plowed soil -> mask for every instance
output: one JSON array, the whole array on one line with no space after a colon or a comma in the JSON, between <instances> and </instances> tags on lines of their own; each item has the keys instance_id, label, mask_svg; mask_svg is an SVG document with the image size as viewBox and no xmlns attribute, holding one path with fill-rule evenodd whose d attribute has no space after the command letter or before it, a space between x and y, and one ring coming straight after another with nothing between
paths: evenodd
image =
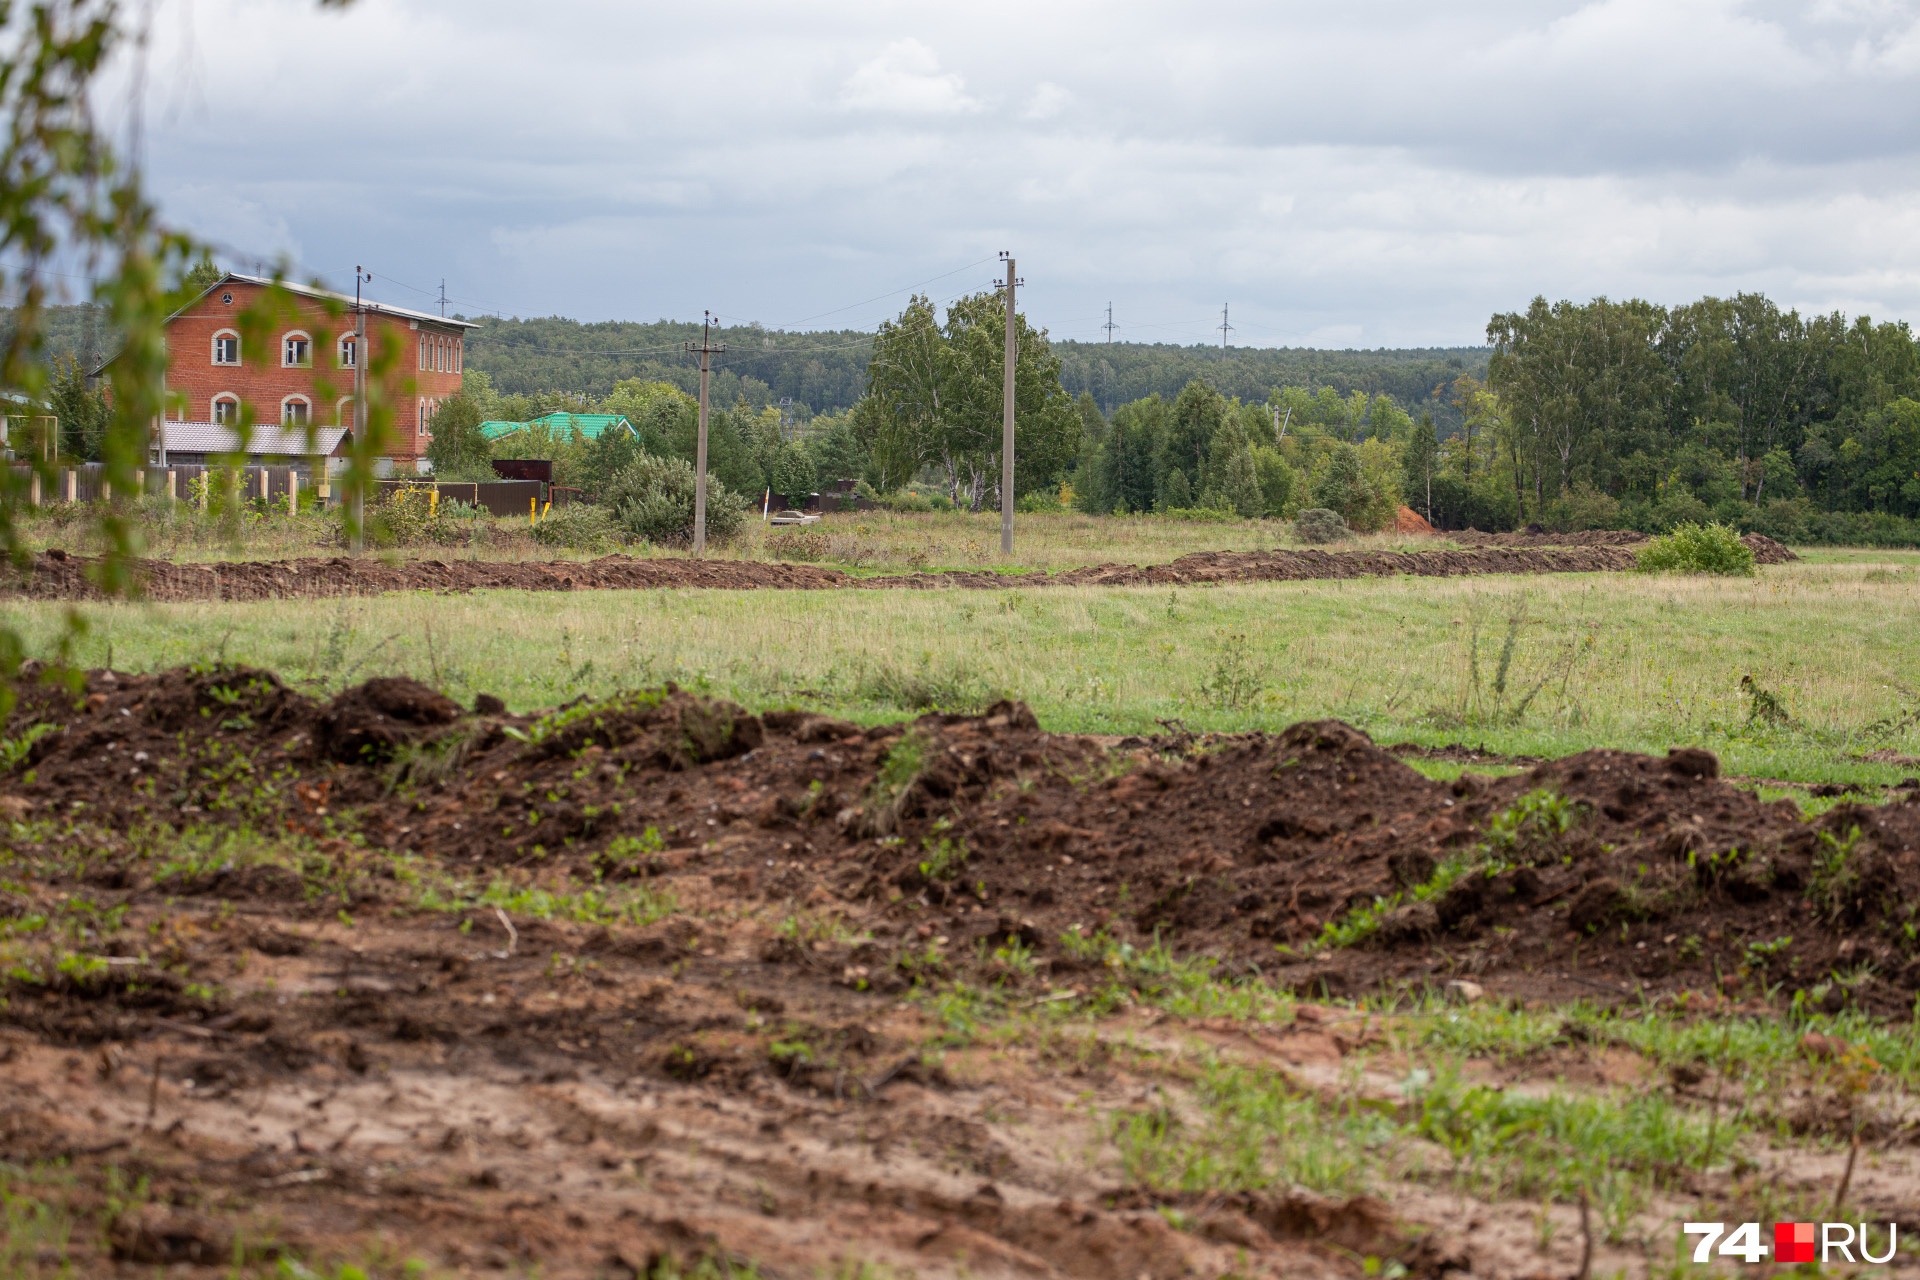
<instances>
[{"instance_id":1,"label":"plowed soil","mask_svg":"<svg viewBox=\"0 0 1920 1280\"><path fill-rule=\"evenodd\" d=\"M1316 550L1193 553L1163 565L1100 565L1056 573L1007 574L963 570L863 578L809 564L608 556L589 562L520 563L468 560L301 559L261 562L174 563L154 560L135 561L131 575L147 598L158 600L249 600L366 595L395 591L461 592L484 589L555 591L599 589L699 588L813 590L1044 587L1058 585L1146 586L1411 575L1441 577L1627 570L1634 566L1632 553L1620 546L1586 542L1518 546L1491 542L1483 550L1329 552ZM0 582L0 596L69 599L99 597L96 560L52 551L36 557L23 575ZM1783 563L1797 557L1773 541L1753 534L1747 540L1763 564Z\"/></svg>"},{"instance_id":2,"label":"plowed soil","mask_svg":"<svg viewBox=\"0 0 1920 1280\"><path fill-rule=\"evenodd\" d=\"M1084 1000L1111 981L1102 948L1155 944L1322 996L1476 981L1498 1000L1787 1000L1816 974L1858 973L1820 998L1887 1014L1910 1011L1920 982L1912 930L1920 889L1920 801L1842 805L1813 821L1721 778L1712 754L1588 752L1505 778L1432 782L1338 721L1196 744L1049 735L1020 703L869 729L800 711L761 713L667 689L526 717L464 709L410 680L379 679L319 704L260 671L224 668L138 676L94 671L81 689L26 687L5 736L31 745L0 784L0 917L48 921L0 987L0 1150L16 1164L62 1160L96 1175L107 1161L148 1179L149 1201L108 1209L97 1176L76 1201L107 1224L82 1275L375 1241L466 1271L538 1264L542 1276L646 1275L660 1257L756 1258L767 1275L807 1276L855 1256L938 1276L1358 1276L1392 1257L1416 1275L1526 1273L1444 1231L1454 1200L1422 1210L1283 1192L1169 1199L1116 1183L1110 1166L1059 1158L1088 1144L1090 1111L1135 1105L1143 1084L1108 1053L1007 1046L928 1056L929 1017L907 997L955 977L1012 991L1018 1004ZM1176 1044L1149 1018L1122 1023L1130 1044ZM1472 866L1443 893L1425 892L1449 858ZM1345 921L1351 945L1331 946L1322 931Z\"/></svg>"},{"instance_id":3,"label":"plowed soil","mask_svg":"<svg viewBox=\"0 0 1920 1280\"><path fill-rule=\"evenodd\" d=\"M1600 548L1634 548L1649 541L1649 535L1635 531L1592 530L1566 533L1534 530L1488 534L1471 529L1442 535L1465 546L1477 548L1528 548L1551 547ZM1748 533L1740 540L1753 551L1759 564L1780 564L1799 558L1786 547L1765 535Z\"/></svg>"}]
</instances>

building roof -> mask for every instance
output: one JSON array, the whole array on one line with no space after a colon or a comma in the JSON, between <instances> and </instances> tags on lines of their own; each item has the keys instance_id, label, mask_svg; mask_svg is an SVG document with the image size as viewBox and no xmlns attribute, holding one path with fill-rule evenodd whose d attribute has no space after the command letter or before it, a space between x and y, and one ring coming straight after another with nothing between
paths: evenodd
<instances>
[{"instance_id":1,"label":"building roof","mask_svg":"<svg viewBox=\"0 0 1920 1280\"><path fill-rule=\"evenodd\" d=\"M498 439L518 432L536 424L543 425L556 435L566 435L577 429L586 439L596 439L606 430L619 428L638 435L624 414L578 414L561 411L555 411L534 419L530 422L494 421L481 422L479 429L487 439Z\"/></svg>"},{"instance_id":2,"label":"building roof","mask_svg":"<svg viewBox=\"0 0 1920 1280\"><path fill-rule=\"evenodd\" d=\"M417 322L425 322L453 328L472 329L483 327L480 323L379 303L363 298L359 304L362 310L370 314L385 314ZM281 287L299 295L344 304L350 309L355 304L352 296L283 279L279 283ZM170 317L171 320L229 281L233 281L265 287L271 286L276 282L271 278L228 272Z\"/></svg>"},{"instance_id":3,"label":"building roof","mask_svg":"<svg viewBox=\"0 0 1920 1280\"><path fill-rule=\"evenodd\" d=\"M358 304L365 313L376 315L387 315L417 323L427 323L455 329L475 329L483 326L478 323L375 302L364 298ZM169 324L210 294L231 281L266 287L276 284L272 278L228 272L166 318ZM283 279L277 283L286 290L299 295L344 304L350 311L355 300L347 295ZM88 373L89 377L99 376L119 357L117 352L102 361Z\"/></svg>"},{"instance_id":4,"label":"building roof","mask_svg":"<svg viewBox=\"0 0 1920 1280\"><path fill-rule=\"evenodd\" d=\"M317 455L333 455L351 432L341 427L320 427L315 430L310 444L307 429L261 424L253 427L245 452L253 456L278 457L299 457ZM220 424L166 420L162 424L162 445L168 453L231 454L241 452L238 432L232 427Z\"/></svg>"}]
</instances>

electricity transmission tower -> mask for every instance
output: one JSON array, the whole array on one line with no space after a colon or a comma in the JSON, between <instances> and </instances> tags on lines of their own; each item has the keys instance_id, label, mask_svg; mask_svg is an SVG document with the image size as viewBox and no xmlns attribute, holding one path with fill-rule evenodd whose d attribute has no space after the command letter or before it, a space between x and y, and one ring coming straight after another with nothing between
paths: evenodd
<instances>
[{"instance_id":1,"label":"electricity transmission tower","mask_svg":"<svg viewBox=\"0 0 1920 1280\"><path fill-rule=\"evenodd\" d=\"M1107 337L1107 344L1111 346L1112 340L1112 334L1116 326L1112 318L1112 305L1110 301L1107 307L1107 319L1105 324L1101 327L1106 331Z\"/></svg>"},{"instance_id":2,"label":"electricity transmission tower","mask_svg":"<svg viewBox=\"0 0 1920 1280\"><path fill-rule=\"evenodd\" d=\"M779 406L781 414L780 425L783 440L790 442L794 437L793 398L789 396L780 398Z\"/></svg>"},{"instance_id":3,"label":"electricity transmission tower","mask_svg":"<svg viewBox=\"0 0 1920 1280\"><path fill-rule=\"evenodd\" d=\"M1226 351L1228 344L1228 334L1236 328L1228 323L1228 304L1223 303L1223 308L1222 312L1223 318L1222 324L1218 327L1222 334L1222 349Z\"/></svg>"},{"instance_id":4,"label":"electricity transmission tower","mask_svg":"<svg viewBox=\"0 0 1920 1280\"><path fill-rule=\"evenodd\" d=\"M709 405L709 383L711 356L726 353L725 343L715 346L709 342L712 314L710 310L705 313L702 340L698 346L691 342L685 344L687 353L699 355L700 385L696 455L696 465L694 553L696 557L703 556L705 547Z\"/></svg>"}]
</instances>

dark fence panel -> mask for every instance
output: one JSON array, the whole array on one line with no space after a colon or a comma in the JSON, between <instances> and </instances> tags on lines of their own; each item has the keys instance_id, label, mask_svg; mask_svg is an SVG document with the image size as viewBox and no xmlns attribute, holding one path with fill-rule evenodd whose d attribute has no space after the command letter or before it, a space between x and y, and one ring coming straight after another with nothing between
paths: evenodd
<instances>
[{"instance_id":1,"label":"dark fence panel","mask_svg":"<svg viewBox=\"0 0 1920 1280\"><path fill-rule=\"evenodd\" d=\"M493 471L504 480L536 480L550 485L553 478L553 462L549 459L494 459L491 464Z\"/></svg>"},{"instance_id":2,"label":"dark fence panel","mask_svg":"<svg viewBox=\"0 0 1920 1280\"><path fill-rule=\"evenodd\" d=\"M476 484L477 503L496 515L512 517L523 517L529 514L531 504L536 506L541 501L543 485L538 480L519 480Z\"/></svg>"}]
</instances>

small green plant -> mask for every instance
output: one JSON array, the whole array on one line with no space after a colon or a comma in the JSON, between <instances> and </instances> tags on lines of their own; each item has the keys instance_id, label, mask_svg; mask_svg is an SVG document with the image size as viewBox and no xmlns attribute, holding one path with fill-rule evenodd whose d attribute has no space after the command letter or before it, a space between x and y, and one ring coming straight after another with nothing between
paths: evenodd
<instances>
[{"instance_id":1,"label":"small green plant","mask_svg":"<svg viewBox=\"0 0 1920 1280\"><path fill-rule=\"evenodd\" d=\"M657 828L649 825L639 837L619 836L611 840L595 861L598 868L605 874L631 874L644 868L648 859L665 852L666 842Z\"/></svg>"},{"instance_id":2,"label":"small green plant","mask_svg":"<svg viewBox=\"0 0 1920 1280\"><path fill-rule=\"evenodd\" d=\"M1815 853L1807 897L1820 917L1830 923L1837 923L1851 911L1861 895L1863 887L1854 855L1855 848L1861 837L1861 827L1852 827L1844 838L1837 838L1830 832L1821 832Z\"/></svg>"},{"instance_id":3,"label":"small green plant","mask_svg":"<svg viewBox=\"0 0 1920 1280\"><path fill-rule=\"evenodd\" d=\"M1588 812L1583 805L1546 787L1525 794L1490 820L1485 832L1485 846L1491 855L1506 862L1531 861L1539 864L1558 858L1564 853L1565 837L1578 827Z\"/></svg>"},{"instance_id":4,"label":"small green plant","mask_svg":"<svg viewBox=\"0 0 1920 1280\"><path fill-rule=\"evenodd\" d=\"M1254 662L1252 644L1244 633L1227 633L1220 636L1213 668L1199 686L1200 698L1223 710L1243 710L1252 706L1266 687L1268 669Z\"/></svg>"},{"instance_id":5,"label":"small green plant","mask_svg":"<svg viewBox=\"0 0 1920 1280\"><path fill-rule=\"evenodd\" d=\"M891 833L897 825L912 795L914 786L925 773L931 744L925 734L916 729L903 734L888 750L867 793L867 812L874 829L882 834Z\"/></svg>"},{"instance_id":6,"label":"small green plant","mask_svg":"<svg viewBox=\"0 0 1920 1280\"><path fill-rule=\"evenodd\" d=\"M1787 727L1792 721L1792 717L1779 697L1763 687L1749 674L1742 677L1739 686L1750 700L1750 709L1746 724L1750 727L1757 724L1766 728Z\"/></svg>"},{"instance_id":7,"label":"small green plant","mask_svg":"<svg viewBox=\"0 0 1920 1280\"><path fill-rule=\"evenodd\" d=\"M10 773L25 761L35 743L48 734L55 731L58 726L47 723L36 723L28 726L17 736L0 738L0 773Z\"/></svg>"},{"instance_id":8,"label":"small green plant","mask_svg":"<svg viewBox=\"0 0 1920 1280\"><path fill-rule=\"evenodd\" d=\"M1639 571L1651 573L1689 573L1722 576L1754 576L1757 571L1755 554L1742 542L1735 528L1717 523L1680 525L1667 535L1654 538L1635 554Z\"/></svg>"},{"instance_id":9,"label":"small green plant","mask_svg":"<svg viewBox=\"0 0 1920 1280\"><path fill-rule=\"evenodd\" d=\"M965 867L970 851L965 839L951 839L943 836L936 840L930 836L923 839L923 849L928 855L919 865L920 872L930 880L949 881L955 879Z\"/></svg>"}]
</instances>

